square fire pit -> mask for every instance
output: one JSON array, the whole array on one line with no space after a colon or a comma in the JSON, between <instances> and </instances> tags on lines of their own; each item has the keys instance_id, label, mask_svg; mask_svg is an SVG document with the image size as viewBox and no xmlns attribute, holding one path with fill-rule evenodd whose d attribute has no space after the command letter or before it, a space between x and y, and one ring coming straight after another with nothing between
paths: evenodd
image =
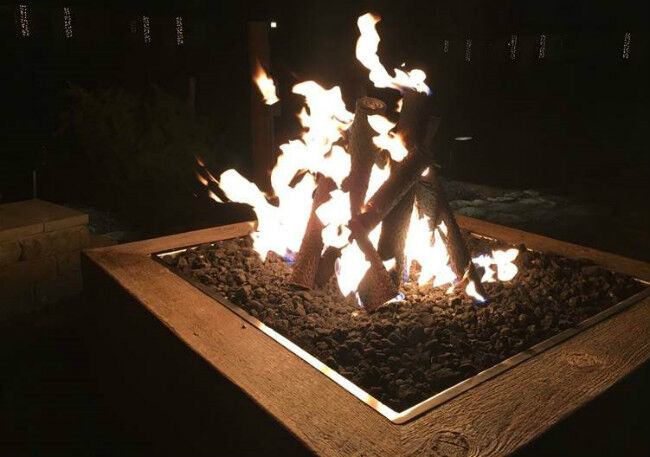
<instances>
[{"instance_id":1,"label":"square fire pit","mask_svg":"<svg viewBox=\"0 0 650 457\"><path fill-rule=\"evenodd\" d=\"M194 386L183 392L163 389L165 402L178 395L200 403L208 390L199 390L199 385L219 384L218 392L250 397L263 416L270 416L313 453L330 456L351 455L508 455L599 394L650 358L650 293L647 289L552 337L401 412L393 410L225 298L217 296L199 282L171 271L164 263L164 256L192 246L248 235L253 225L243 223L88 251L83 258L84 279L95 319L94 335L99 345L111 350L114 364L126 363L142 351L147 365L156 358L172 372L179 353L195 354L211 369L201 372L201 379L189 377L182 385ZM557 254L571 258L587 258L606 268L646 281L650 279L650 265L645 263L470 218L458 217L459 225L468 231L513 244L523 243L530 249ZM155 396L156 389L137 372L144 367L137 364L127 376L113 374L111 388L131 389L140 382L141 391ZM150 334L133 327L135 321L148 321L166 341L182 342L169 349L167 343L153 345L155 353L151 353ZM289 436L278 430L283 439Z\"/></svg>"}]
</instances>

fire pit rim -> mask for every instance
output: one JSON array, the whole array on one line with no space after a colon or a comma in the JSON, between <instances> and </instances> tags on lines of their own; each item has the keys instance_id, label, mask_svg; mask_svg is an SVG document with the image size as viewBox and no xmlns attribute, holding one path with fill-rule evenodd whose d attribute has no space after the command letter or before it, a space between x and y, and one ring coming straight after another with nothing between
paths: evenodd
<instances>
[{"instance_id":1,"label":"fire pit rim","mask_svg":"<svg viewBox=\"0 0 650 457\"><path fill-rule=\"evenodd\" d=\"M650 297L645 299L535 357L404 424L398 425L382 418L267 337L256 332L243 334L245 321L223 307L151 258L151 253L178 246L188 246L244 235L252 229L251 223L239 223L102 248L85 250L82 255L84 282L100 327L112 322L130 327L133 306L145 310L143 317L163 326L185 346L236 386L316 454L337 457L341 455L395 456L438 455L438 450L452 445L463 455L503 456L520 448L610 387L650 358L647 336L650 332ZM567 256L588 258L605 267L650 281L650 264L616 255L459 215L459 225L465 229L497 238L512 244L524 243L533 249ZM110 331L109 337L124 338L122 332ZM128 341L138 344L134 334Z\"/></svg>"},{"instance_id":2,"label":"fire pit rim","mask_svg":"<svg viewBox=\"0 0 650 457\"><path fill-rule=\"evenodd\" d=\"M216 291L211 290L197 279L173 267L165 261L164 257L183 252L207 244L213 244L219 241L238 238L246 235L238 235L230 238L159 251L151 254L151 258L188 282L196 288L253 326L311 366L366 405L391 422L398 425L404 424L433 409L476 386L542 353L639 302L650 295L650 287L615 304L567 329L540 342L478 373L455 384L402 411L396 411L383 403L359 386L322 362L298 345L250 314L244 309ZM495 240L492 236L470 232L477 237ZM646 286L650 286L650 282L635 277L634 279Z\"/></svg>"}]
</instances>

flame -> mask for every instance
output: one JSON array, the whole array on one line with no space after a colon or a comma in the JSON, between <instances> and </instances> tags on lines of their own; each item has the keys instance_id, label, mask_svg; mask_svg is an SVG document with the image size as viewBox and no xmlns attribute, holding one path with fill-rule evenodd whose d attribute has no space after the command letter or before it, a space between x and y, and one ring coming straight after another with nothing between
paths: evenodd
<instances>
[{"instance_id":1,"label":"flame","mask_svg":"<svg viewBox=\"0 0 650 457\"><path fill-rule=\"evenodd\" d=\"M401 113L402 108L403 104L403 98L401 98L397 101L395 110L397 113Z\"/></svg>"},{"instance_id":2,"label":"flame","mask_svg":"<svg viewBox=\"0 0 650 457\"><path fill-rule=\"evenodd\" d=\"M422 70L414 69L409 72L394 68L395 76L391 76L380 62L377 52L380 39L375 27L376 23L380 21L379 17L375 16L370 13L366 13L358 19L357 23L360 33L356 47L356 57L370 72L369 77L376 87L381 88L393 88L402 91L406 89L411 89L428 94L431 92L429 88L425 83L426 75Z\"/></svg>"},{"instance_id":3,"label":"flame","mask_svg":"<svg viewBox=\"0 0 650 457\"><path fill-rule=\"evenodd\" d=\"M407 149L400 134L390 131L397 125L381 115L368 115L368 121L373 130L374 130L380 135L373 137L373 141L376 146L389 152L392 160L399 162L403 160L408 153Z\"/></svg>"},{"instance_id":4,"label":"flame","mask_svg":"<svg viewBox=\"0 0 650 457\"><path fill-rule=\"evenodd\" d=\"M470 280L466 287L465 291L469 296L473 298L477 301L481 303L483 303L487 300L482 295L477 292L475 282Z\"/></svg>"},{"instance_id":5,"label":"flame","mask_svg":"<svg viewBox=\"0 0 650 457\"><path fill-rule=\"evenodd\" d=\"M516 276L518 269L516 265L512 263L518 255L519 252L515 247L507 250L493 250L491 256L483 255L473 258L473 262L485 269L481 282L495 282L495 272L499 281L508 281L512 279ZM491 267L496 266L496 272Z\"/></svg>"},{"instance_id":6,"label":"flame","mask_svg":"<svg viewBox=\"0 0 650 457\"><path fill-rule=\"evenodd\" d=\"M357 291L360 282L370 266L370 262L366 260L365 256L355 241L353 241L341 250L341 257L337 260L336 269L336 275L339 288L344 297ZM376 249L381 231L381 223L367 236ZM392 264L390 260L384 265L394 265L394 258Z\"/></svg>"},{"instance_id":7,"label":"flame","mask_svg":"<svg viewBox=\"0 0 650 457\"><path fill-rule=\"evenodd\" d=\"M456 278L449 264L449 256L441 234L446 232L446 228L442 222L432 234L430 227L430 219L426 216L420 217L415 204L411 214L410 225L407 234L404 253L407 260L407 267L413 262L417 262L421 268L418 279L418 285L424 285L433 280L432 285L436 287L453 282Z\"/></svg>"},{"instance_id":8,"label":"flame","mask_svg":"<svg viewBox=\"0 0 650 457\"><path fill-rule=\"evenodd\" d=\"M352 122L353 114L346 110L339 87L325 89L313 81L308 81L294 86L293 91L305 97L305 105L299 117L304 129L301 138L289 142L280 146L281 153L271 174L271 184L279 203L277 207L268 202L265 194L254 184L243 177L235 170L227 170L216 181L229 199L251 205L255 211L258 221L257 231L252 234L254 248L264 260L270 250L284 257L298 251L311 211L313 192L316 186L315 174L320 173L331 178L339 185L350 172L350 157L341 146L333 144L341 138L342 133ZM292 183L297 174L303 171L308 171L296 185Z\"/></svg>"},{"instance_id":9,"label":"flame","mask_svg":"<svg viewBox=\"0 0 650 457\"><path fill-rule=\"evenodd\" d=\"M331 246L342 250L336 265L336 278L342 295L356 294L360 282L371 265L354 240L347 225L351 218L349 193L341 189L343 181L350 174L351 160L345 148L344 133L352 123L354 114L347 109L338 86L326 88L313 81L305 81L294 86L291 91L304 97L304 104L297 116L303 129L299 136L280 146L280 153L270 176L274 196L267 195L234 169L224 171L217 180L205 167L203 160L197 157L199 168L197 179L208 188L209 197L218 202L223 202L210 188L214 182L229 200L249 204L257 214L257 230L252 233L253 247L264 261L270 250L284 257L291 258L299 249L311 212L317 174L331 178L338 187L330 193L330 199L316 209L316 215L323 224L322 238L325 247ZM457 279L450 266L449 256L443 238L448 229L442 222L432 230L429 218L418 214L416 203L411 214L410 225L406 238L404 253L408 267L416 265L418 285L430 284L435 287L454 283ZM361 32L356 49L357 58L370 70L370 78L377 87L389 87L401 90L413 89L428 93L429 89L424 82L426 75L420 70L405 71L396 69L395 76L389 76L376 55L379 41L375 26L379 19L369 14L359 17L358 24ZM370 125L378 134L372 139L376 145L389 153L393 161L400 162L409 153L400 136L393 131L396 124L381 115L368 116ZM504 251L493 251L491 256L480 256L473 260L486 270L481 281L495 281L494 276L503 281L511 280L518 271L512 262L517 254L516 248ZM273 81L264 71L258 61L255 81L268 104L278 102ZM390 176L390 163L382 168L373 164L366 194L366 202ZM381 223L369 234L370 243L377 248L381 229ZM478 300L484 300L476 292L476 285L470 281L465 291ZM387 269L395 268L395 258L383 263ZM425 176L431 171L427 168L421 176ZM401 110L402 100L397 105L397 111Z\"/></svg>"},{"instance_id":10,"label":"flame","mask_svg":"<svg viewBox=\"0 0 650 457\"><path fill-rule=\"evenodd\" d=\"M222 201L212 190L208 190L208 194L211 199L218 203L223 203L223 199Z\"/></svg>"},{"instance_id":11,"label":"flame","mask_svg":"<svg viewBox=\"0 0 650 457\"><path fill-rule=\"evenodd\" d=\"M258 60L256 63L256 72L254 80L262 95L264 103L268 105L272 105L279 101L279 99L276 94L276 89L275 84L272 78L267 74Z\"/></svg>"},{"instance_id":12,"label":"flame","mask_svg":"<svg viewBox=\"0 0 650 457\"><path fill-rule=\"evenodd\" d=\"M196 174L197 178L202 185L207 186L208 186L209 182L208 181L202 174L197 171Z\"/></svg>"}]
</instances>

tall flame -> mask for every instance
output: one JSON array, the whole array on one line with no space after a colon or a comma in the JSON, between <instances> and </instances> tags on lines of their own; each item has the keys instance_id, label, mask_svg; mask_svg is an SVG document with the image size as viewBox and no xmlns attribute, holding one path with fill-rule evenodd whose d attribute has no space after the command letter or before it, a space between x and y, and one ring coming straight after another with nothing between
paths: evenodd
<instances>
[{"instance_id":1,"label":"tall flame","mask_svg":"<svg viewBox=\"0 0 650 457\"><path fill-rule=\"evenodd\" d=\"M369 77L376 87L381 88L393 88L402 91L406 89L411 89L429 94L431 89L425 84L426 75L422 70L414 69L409 72L394 68L395 76L391 76L381 63L377 53L380 38L375 27L381 18L368 13L358 18L357 24L360 31L360 36L357 42L356 49L356 57L370 72Z\"/></svg>"},{"instance_id":2,"label":"tall flame","mask_svg":"<svg viewBox=\"0 0 650 457\"><path fill-rule=\"evenodd\" d=\"M272 105L279 101L279 98L277 97L275 84L273 80L265 71L259 61L256 61L256 73L254 79L254 81L259 89L263 97L264 103L268 105Z\"/></svg>"},{"instance_id":3,"label":"tall flame","mask_svg":"<svg viewBox=\"0 0 650 457\"><path fill-rule=\"evenodd\" d=\"M235 170L227 170L217 179L206 169L202 160L197 158L200 169L196 177L208 188L211 198L221 201L210 188L214 184L218 185L228 199L252 205L258 220L257 230L252 234L254 248L264 260L270 250L282 256L289 256L298 251L310 216L317 174L331 178L338 187L330 193L330 199L317 208L316 214L324 226L322 237L324 245L341 249L341 255L337 263L336 276L340 290L344 296L355 293L370 264L355 241L351 239L347 225L351 217L349 193L342 190L343 181L350 174L351 160L345 148L344 132L352 123L354 114L347 109L339 87L325 88L312 80L296 84L291 91L304 97L304 105L298 115L303 130L300 136L280 146L280 154L270 176L274 196L267 195ZM443 238L447 230L443 222L432 231L429 218L420 215L414 205L406 239L404 252L408 267L416 265L418 284L437 286L454 283L457 279L450 266L448 253ZM396 68L394 77L387 73L376 55L380 38L374 28L379 18L366 13L358 19L360 34L356 48L357 57L370 71L370 78L377 87L387 87L402 90L409 89L429 93L429 89L424 82L426 75L420 70L404 71ZM378 133L372 140L378 147L387 150L393 161L401 162L409 153L400 136L393 131L395 124L382 116L368 116L370 126ZM474 262L485 269L482 282L494 281L495 274L502 282L513 278L517 271L513 261L517 254L516 248L477 257ZM265 103L272 104L278 101L273 81L264 71L259 63L255 81L264 97ZM366 196L367 201L390 176L390 163L383 168L373 165L370 176ZM370 242L377 248L381 227L381 223L369 235ZM467 293L479 300L484 300L476 292L476 285L470 281L466 288ZM387 269L394 266L395 258L384 263Z\"/></svg>"}]
</instances>

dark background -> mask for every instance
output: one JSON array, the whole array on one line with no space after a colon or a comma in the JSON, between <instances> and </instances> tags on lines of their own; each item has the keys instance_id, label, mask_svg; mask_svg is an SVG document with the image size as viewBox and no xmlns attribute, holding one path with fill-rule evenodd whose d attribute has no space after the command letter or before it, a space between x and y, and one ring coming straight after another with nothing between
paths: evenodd
<instances>
[{"instance_id":1,"label":"dark background","mask_svg":"<svg viewBox=\"0 0 650 457\"><path fill-rule=\"evenodd\" d=\"M30 37L21 37L17 3L0 0L0 46L3 66L0 87L0 203L32 198L35 169L39 198L118 213L130 226L149 234L183 230L245 217L240 208L213 205L194 177L195 155L202 155L215 172L232 166L249 173L251 169L249 104L251 88L247 49L247 20L277 20L278 28L271 31L272 72L279 85L283 111L275 126L280 143L297 133L295 116L301 100L290 93L293 83L312 78L326 86L339 85L350 108L367 73L354 58L357 16L369 10L380 14L381 58L388 69L407 61L407 67L422 67L444 113L457 119L458 136L473 136L472 141L454 143L438 157L447 178L505 188L541 190L587 204L607 205L611 217L641 237L637 245L647 249L649 180L648 41L649 8L645 2L577 1L437 1L315 2L119 1L23 2L29 7ZM12 366L12 380L3 386L0 412L0 453L9 448L12 455L153 455L160 451L113 417L87 368L92 363L79 334L78 314L85 304L74 302L68 316L0 328L2 366ZM648 367L644 367L524 449L518 455L557 455L557 450L573 455L645 455L648 443ZM63 6L71 8L73 37L66 40L63 30ZM195 113L186 108L190 76L197 80ZM183 16L184 45L176 45L175 16ZM151 44L143 43L142 15L150 16ZM393 101L397 93L373 90L366 82L367 91ZM624 33L631 33L629 59L623 59ZM546 36L545 58L538 59L540 33ZM513 61L508 43L517 34L517 50ZM466 39L472 39L470 62L466 62ZM607 232L608 226L593 226L594 231Z\"/></svg>"},{"instance_id":2,"label":"dark background","mask_svg":"<svg viewBox=\"0 0 650 457\"><path fill-rule=\"evenodd\" d=\"M21 37L16 3L0 2L0 29L3 50L0 185L3 202L32 196L32 170L37 170L40 196L51 200L112 207L121 206L114 181L128 181L129 189L144 189L149 202L131 209L136 216L156 200L179 207L196 205L192 158L198 148L215 170L233 166L250 170L249 102L251 86L248 71L246 21L276 19L280 27L271 31L272 69L279 85L284 108L276 128L279 142L296 133L295 113L301 101L289 92L298 80L313 79L327 86L339 84L350 107L367 74L354 58L357 15L369 10L380 14L381 58L388 69L403 62L427 70L428 80L445 113L458 119L458 134L473 136L473 141L455 143L438 158L448 178L513 188L533 188L586 201L603 202L633 209L648 197L648 48L648 7L636 2L576 1L528 1L342 2L197 2L65 2L72 12L73 39L63 38L63 3L28 2L30 38ZM96 131L93 125L66 130L62 118L80 106L69 94L70 86L80 86L94 95L106 88L123 90L130 99L150 102L153 84L181 105L187 97L189 76L197 79L196 116L208 128L198 135L202 147L181 140L197 132L177 132L172 159L155 160L161 142L140 143L140 150L129 151L131 142L120 149L129 159L79 141L79 131ZM88 149L94 149L101 159L133 170L98 186L96 177L105 174ZM184 45L176 46L174 17L184 17ZM142 18L146 13L151 19L151 44L143 43ZM624 33L631 33L629 59L623 59ZM545 58L538 59L540 34L546 35ZM510 35L517 34L516 56L511 60ZM366 89L395 100L395 91L373 91L366 82ZM104 144L120 141L98 135L95 143ZM472 39L470 62L466 61L466 39ZM639 210L630 218L646 218Z\"/></svg>"}]
</instances>

